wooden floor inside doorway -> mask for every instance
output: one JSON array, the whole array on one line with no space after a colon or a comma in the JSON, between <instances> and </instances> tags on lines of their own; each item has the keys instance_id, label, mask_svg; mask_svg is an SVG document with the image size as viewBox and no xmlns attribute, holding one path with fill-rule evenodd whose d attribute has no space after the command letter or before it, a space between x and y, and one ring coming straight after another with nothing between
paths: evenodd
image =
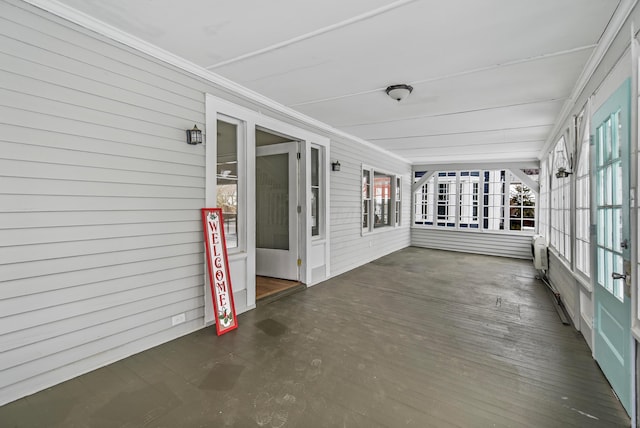
<instances>
[{"instance_id":1,"label":"wooden floor inside doorway","mask_svg":"<svg viewBox=\"0 0 640 428\"><path fill-rule=\"evenodd\" d=\"M300 285L301 283L298 281L293 281L275 278L260 276L256 276L256 300L268 297Z\"/></svg>"}]
</instances>

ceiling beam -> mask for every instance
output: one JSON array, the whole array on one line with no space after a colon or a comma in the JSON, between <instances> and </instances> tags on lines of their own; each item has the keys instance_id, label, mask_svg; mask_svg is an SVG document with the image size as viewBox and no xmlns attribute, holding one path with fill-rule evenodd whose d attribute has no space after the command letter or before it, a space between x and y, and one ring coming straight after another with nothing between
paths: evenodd
<instances>
[{"instance_id":1,"label":"ceiling beam","mask_svg":"<svg viewBox=\"0 0 640 428\"><path fill-rule=\"evenodd\" d=\"M464 131L452 132L429 134L425 134L404 136L400 136L376 138L368 138L369 141L381 141L396 140L417 138L432 137L438 137L456 135L476 134L487 133L510 131L520 131L520 130L553 126L553 124L542 124L540 125L532 125L517 127L511 127L477 130Z\"/></svg>"},{"instance_id":2,"label":"ceiling beam","mask_svg":"<svg viewBox=\"0 0 640 428\"><path fill-rule=\"evenodd\" d=\"M539 194L539 184L532 180L527 174L526 175L522 169L516 168L512 169L510 168L511 173L517 177L522 181L524 185L528 187L532 190L537 194Z\"/></svg>"},{"instance_id":3,"label":"ceiling beam","mask_svg":"<svg viewBox=\"0 0 640 428\"><path fill-rule=\"evenodd\" d=\"M435 170L430 170L425 173L418 181L412 184L412 193L413 193L418 189L424 185L437 171Z\"/></svg>"},{"instance_id":4,"label":"ceiling beam","mask_svg":"<svg viewBox=\"0 0 640 428\"><path fill-rule=\"evenodd\" d=\"M531 105L535 104L556 103L566 100L566 98L553 98L549 99L528 101L519 103L477 108L473 109L449 112L405 117L406 118L384 120L373 122L367 122L352 124L342 124L340 128L346 128L379 124L384 123L384 124L429 118L445 117L473 113L495 110Z\"/></svg>"},{"instance_id":5,"label":"ceiling beam","mask_svg":"<svg viewBox=\"0 0 640 428\"><path fill-rule=\"evenodd\" d=\"M300 42L365 20L387 12L394 9L404 6L418 0L399 0L392 3L347 19L342 21L298 36L272 45L267 47L232 58L206 67L206 69L211 70L218 68L247 59L265 54Z\"/></svg>"},{"instance_id":6,"label":"ceiling beam","mask_svg":"<svg viewBox=\"0 0 640 428\"><path fill-rule=\"evenodd\" d=\"M593 49L598 45L591 44L566 50L549 53L531 57L523 58L473 69L465 70L444 75L436 76L425 79L414 80L407 83L415 87L417 85L445 80L459 77L498 69L511 66L542 60L559 56L571 54L586 50ZM319 103L357 96L370 93L373 93L386 90L383 88L375 88L367 90L325 98L312 100L291 104L292 107Z\"/></svg>"},{"instance_id":7,"label":"ceiling beam","mask_svg":"<svg viewBox=\"0 0 640 428\"><path fill-rule=\"evenodd\" d=\"M412 165L412 171L429 171L433 170L442 171L464 171L475 170L520 169L538 169L541 163L537 161L523 161L515 162L511 161L499 162L493 162L475 163L471 162L463 163L445 163L439 164L435 163L427 164L418 164Z\"/></svg>"}]
</instances>

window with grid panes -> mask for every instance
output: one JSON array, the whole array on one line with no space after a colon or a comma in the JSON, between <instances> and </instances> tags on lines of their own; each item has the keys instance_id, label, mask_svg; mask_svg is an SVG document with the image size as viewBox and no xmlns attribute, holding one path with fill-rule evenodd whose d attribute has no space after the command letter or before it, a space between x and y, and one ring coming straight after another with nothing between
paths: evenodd
<instances>
[{"instance_id":1,"label":"window with grid panes","mask_svg":"<svg viewBox=\"0 0 640 428\"><path fill-rule=\"evenodd\" d=\"M590 176L589 172L590 150L589 134L586 131L581 143L576 175L576 231L575 264L577 269L585 276L590 277ZM589 129L588 123L584 129Z\"/></svg>"}]
</instances>

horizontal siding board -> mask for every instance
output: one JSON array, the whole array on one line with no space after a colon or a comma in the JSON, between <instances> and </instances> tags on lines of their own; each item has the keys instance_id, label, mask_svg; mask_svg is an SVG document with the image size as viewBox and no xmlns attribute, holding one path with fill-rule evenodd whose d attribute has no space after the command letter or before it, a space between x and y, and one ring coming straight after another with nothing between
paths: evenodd
<instances>
[{"instance_id":1,"label":"horizontal siding board","mask_svg":"<svg viewBox=\"0 0 640 428\"><path fill-rule=\"evenodd\" d=\"M146 287L159 287L163 284L189 279L189 283L194 278L198 279L194 285L203 285L204 266L200 264L184 266L132 276L84 284L77 286L50 290L42 292L37 295L31 294L0 300L0 312L6 317L22 314L27 314L32 311L41 311L44 319L52 321L82 314L111 306L99 298L103 296L118 295L122 293L129 293L137 289L146 289L149 295L161 294L159 290L151 290ZM0 332L3 334L20 329L39 325L36 320L23 319L20 323L13 323L0 327ZM94 302L89 304L89 300Z\"/></svg>"},{"instance_id":2,"label":"horizontal siding board","mask_svg":"<svg viewBox=\"0 0 640 428\"><path fill-rule=\"evenodd\" d=\"M57 163L11 160L0 158L0 176L9 177L19 177L37 179L47 179L109 183L120 183L161 186L183 187L201 189L204 193L205 183L205 178L180 175L172 175L168 173L155 173L121 170L105 167L100 168Z\"/></svg>"},{"instance_id":3,"label":"horizontal siding board","mask_svg":"<svg viewBox=\"0 0 640 428\"><path fill-rule=\"evenodd\" d=\"M37 45L45 38L52 42L61 43L57 45L48 45L53 50L62 54L67 57L82 57L86 63L97 65L125 76L136 76L142 81L148 82L157 88L164 88L177 94L181 94L188 98L196 99L203 93L194 88L193 82L194 78L175 68L162 63L158 60L145 55L133 49L81 27L66 25L63 19L40 10L34 9L27 10L20 5L16 6L1 3L0 7L7 7L6 13L0 13L7 23L11 22L24 28L24 32L18 32L20 37L29 36ZM96 39L99 43L87 43L85 35ZM14 31L23 31L15 28Z\"/></svg>"},{"instance_id":4,"label":"horizontal siding board","mask_svg":"<svg viewBox=\"0 0 640 428\"><path fill-rule=\"evenodd\" d=\"M40 47L19 41L17 39L4 36L0 48L2 62L9 62L11 57L16 58L14 64L21 64L22 67L35 69L34 73L20 73L39 80L48 72L59 76L63 74L69 76L66 78L76 78L80 80L105 87L122 88L144 96L151 100L163 101L178 105L185 105L196 111L200 109L195 99L151 85L141 80L134 79L129 76L116 73L106 68L101 68L74 58L67 57ZM33 39L34 44L40 41L46 45L47 41L36 34ZM23 37L31 37L25 31ZM157 95L163 94L162 99ZM135 69L130 71L135 74ZM201 102L204 103L204 96ZM12 67L8 71L13 71Z\"/></svg>"},{"instance_id":5,"label":"horizontal siding board","mask_svg":"<svg viewBox=\"0 0 640 428\"><path fill-rule=\"evenodd\" d=\"M106 128L112 128L125 131L135 132L141 135L147 135L152 137L159 143L164 143L165 148L171 148L176 141L171 139L171 135L184 135L185 124L186 120L176 121L178 126L170 126L160 118L155 122L128 117L123 114L98 110L90 104L85 106L72 104L68 101L64 102L26 94L22 92L0 88L0 104L6 107L51 116L57 119L73 120L91 124L96 128L95 132L97 133ZM181 145L175 144L175 147L184 147Z\"/></svg>"},{"instance_id":6,"label":"horizontal siding board","mask_svg":"<svg viewBox=\"0 0 640 428\"><path fill-rule=\"evenodd\" d=\"M58 86L60 91L63 87L78 93L102 98L107 106L111 102L143 108L169 117L186 118L202 114L202 94L182 85L176 85L172 82L162 81L151 74L147 73L148 79L143 83L150 83L156 79L155 88L178 95L179 99L154 98L102 81L97 80L91 76L75 77L75 81L70 81L71 74L65 70L53 69L49 66L27 59L29 48L37 53L41 51L42 47L33 47L15 39L0 36L2 47L0 51L7 61L3 62L0 69L7 72L2 84L7 83L6 89L19 87L22 79L28 79L33 86L25 88L25 93L37 94L48 93L47 87L51 85ZM100 68L104 76L116 72L115 68L122 68L121 76L129 72L128 78L132 80L131 67L109 59L88 51L87 55L99 58L103 64ZM26 72L21 69L26 61L32 66ZM49 72L43 74L42 69ZM142 81L137 79L132 82Z\"/></svg>"},{"instance_id":7,"label":"horizontal siding board","mask_svg":"<svg viewBox=\"0 0 640 428\"><path fill-rule=\"evenodd\" d=\"M185 233L157 234L142 236L96 239L90 240L34 244L5 247L0 247L0 272L5 265L24 263L30 263L44 261L52 261L62 266L66 265L62 259L68 259L80 257L83 259L70 260L71 263L85 263L86 258L96 254L104 259L112 259L112 253L172 246L195 243L200 244L203 236L201 232L187 232Z\"/></svg>"},{"instance_id":8,"label":"horizontal siding board","mask_svg":"<svg viewBox=\"0 0 640 428\"><path fill-rule=\"evenodd\" d=\"M31 277L35 275L40 276L75 271L82 271L109 266L116 266L141 261L166 258L189 254L199 254L202 250L202 242L170 245L138 249L126 250L116 252L92 254L88 255L31 261L20 263L4 265L0 265L0 276L7 281Z\"/></svg>"},{"instance_id":9,"label":"horizontal siding board","mask_svg":"<svg viewBox=\"0 0 640 428\"><path fill-rule=\"evenodd\" d=\"M202 298L203 292L202 284L197 282L193 277L182 281L178 280L158 284L159 289L157 293L149 287L132 290L126 294L130 296L130 300L119 298L117 294L110 295L108 299L96 299L86 302L92 306L92 310L85 310L78 304L70 304L66 306L71 310L72 316L65 316L62 308L58 308L57 312L49 319L42 315L38 315L37 319L30 322L29 326L21 330L7 331L7 343L6 352L0 353L0 358L3 363L0 367L10 367L7 354L9 350L15 350L10 355L15 355L19 352L24 352L24 348L28 348L48 339L71 334L75 332L92 328L99 329L101 325L111 320L126 318L128 314L135 314L150 311L158 307L168 306L186 300L190 301L190 308L196 308L200 301L194 297ZM180 312L176 310L168 317ZM52 312L55 308L50 308L48 312Z\"/></svg>"},{"instance_id":10,"label":"horizontal siding board","mask_svg":"<svg viewBox=\"0 0 640 428\"><path fill-rule=\"evenodd\" d=\"M127 103L120 100L116 101L74 89L69 89L70 84L66 86L43 82L12 73L6 73L0 84L0 92L3 98L3 104L37 112L46 112L53 106L57 107L56 115L64 117L74 117L73 114L83 108L81 117L86 121L95 121L91 118L101 119L108 124L114 120L123 124L125 129L134 129L131 124L139 124L141 131L148 129L146 133L162 137L158 140L164 142L166 132L172 132L175 128L182 129L186 121L190 121L194 117L193 113L184 117L177 117L169 114L165 111L157 111ZM28 90L21 89L28 83ZM167 142L164 148L170 148ZM163 120L160 125L157 120ZM17 103L16 98L22 99Z\"/></svg>"},{"instance_id":11,"label":"horizontal siding board","mask_svg":"<svg viewBox=\"0 0 640 428\"><path fill-rule=\"evenodd\" d=\"M81 330L64 335L54 337L20 348L0 354L0 366L9 369L16 367L18 375L23 370L33 370L33 368L24 366L37 364L42 360L75 347L86 337L87 331ZM166 319L177 313L199 310L193 307L194 301L190 292L186 300L179 300L179 293L173 293L174 302L163 306L155 307L151 310L128 317L115 319L105 323L99 324L99 328L90 328L89 331L94 330L95 334L92 338L97 341L131 328L131 326L139 326L150 320L158 322L164 320L167 327Z\"/></svg>"},{"instance_id":12,"label":"horizontal siding board","mask_svg":"<svg viewBox=\"0 0 640 428\"><path fill-rule=\"evenodd\" d=\"M465 231L443 230L432 228L419 228L415 227L411 229L411 242L412 246L453 251L467 252L500 256L518 258L531 259L531 235L502 234L495 234L479 232Z\"/></svg>"},{"instance_id":13,"label":"horizontal siding board","mask_svg":"<svg viewBox=\"0 0 640 428\"><path fill-rule=\"evenodd\" d=\"M69 359L81 359L92 355L99 351L105 347L109 348L124 343L141 338L145 336L170 327L170 320L165 317L161 320L152 320L141 325L134 325L128 324L128 328L110 336L101 337L97 340L91 340L87 341L58 353L6 370L0 372L0 377L2 380L3 384L10 385L26 377L36 376L44 372L52 370L66 364ZM184 297L197 298L197 291L194 289L189 289ZM90 338L90 335L85 335L85 338ZM178 298L177 293L173 298Z\"/></svg>"},{"instance_id":14,"label":"horizontal siding board","mask_svg":"<svg viewBox=\"0 0 640 428\"><path fill-rule=\"evenodd\" d=\"M48 228L78 226L141 224L152 222L188 222L201 221L199 212L185 209L173 209L169 210L143 210L133 211L129 210L111 211L85 211L47 212L46 216L39 212L0 212L0 230L36 228Z\"/></svg>"},{"instance_id":15,"label":"horizontal siding board","mask_svg":"<svg viewBox=\"0 0 640 428\"><path fill-rule=\"evenodd\" d=\"M179 255L175 254L168 257L127 263L123 265L111 265L91 269L90 275L83 269L54 274L33 276L9 281L4 281L0 286L3 298L8 299L24 295L41 293L58 289L75 287L95 282L121 278L133 277L156 271L161 272L167 269L192 265L194 264L194 256L190 254ZM195 263L204 263L204 256L201 252Z\"/></svg>"},{"instance_id":16,"label":"horizontal siding board","mask_svg":"<svg viewBox=\"0 0 640 428\"><path fill-rule=\"evenodd\" d=\"M130 198L151 198L204 199L204 188L178 187L174 186L146 185L127 183L112 183L56 179L48 179L0 176L0 194L75 196L107 197L112 196Z\"/></svg>"},{"instance_id":17,"label":"horizontal siding board","mask_svg":"<svg viewBox=\"0 0 640 428\"><path fill-rule=\"evenodd\" d=\"M0 136L0 158L4 159L13 160L63 164L143 172L160 173L170 171L170 175L181 175L202 177L204 172L204 162L185 164L177 162L171 157L172 152L161 150L147 150L146 158L144 148L127 144L120 144L85 136L72 136L54 131L33 130L29 125L25 128L10 126L2 126L3 132ZM6 117L0 117L0 126ZM58 122L52 121L57 126L61 126ZM0 113L5 109L0 106ZM40 127L42 122L37 122ZM97 152L91 150L95 148Z\"/></svg>"},{"instance_id":18,"label":"horizontal siding board","mask_svg":"<svg viewBox=\"0 0 640 428\"><path fill-rule=\"evenodd\" d=\"M6 195L0 194L0 211L5 212L39 211L43 212L52 211L79 211L96 210L100 211L111 210L172 210L177 208L197 210L204 206L204 197L196 199L176 198L106 197L48 195Z\"/></svg>"},{"instance_id":19,"label":"horizontal siding board","mask_svg":"<svg viewBox=\"0 0 640 428\"><path fill-rule=\"evenodd\" d=\"M171 171L176 174L194 175L193 171L198 171L198 167L204 168L204 146L194 146L185 144L185 131L176 132L170 144L174 147L188 147L191 153L181 153L177 151L146 147L140 144L146 139L150 145L158 138L113 127L108 127L76 120L22 110L17 110L9 106L0 105L0 125L3 125L3 132L0 137L3 146L2 153L4 159L30 160L47 161L45 154L49 153L54 158L49 162L63 161L62 155L70 156L69 164L84 165L78 161L74 161L73 156L88 156L89 160L98 159L95 166L137 170L136 162L140 162L144 168L146 161L153 166L153 161L164 162L164 168L185 165L184 171ZM33 158L25 157L25 151L34 149L46 152ZM155 172L162 172L162 167L149 170ZM24 149L20 151L18 145L25 145ZM189 166L196 168L190 170Z\"/></svg>"},{"instance_id":20,"label":"horizontal siding board","mask_svg":"<svg viewBox=\"0 0 640 428\"><path fill-rule=\"evenodd\" d=\"M14 400L16 396L25 396L72 378L139 352L143 349L148 349L172 339L192 332L202 327L202 314L196 312L195 317L186 322L171 329L163 329L139 338L127 341L118 341L112 346L83 359L79 359L73 364L64 365L44 373L40 376L25 377L19 384L11 385L0 385L0 403L6 403Z\"/></svg>"},{"instance_id":21,"label":"horizontal siding board","mask_svg":"<svg viewBox=\"0 0 640 428\"><path fill-rule=\"evenodd\" d=\"M149 223L102 225L104 224L68 227L43 227L36 223L30 228L22 228L0 229L0 252L2 247L36 244L44 244L62 242L82 241L98 239L108 239L128 237L142 237L150 235L170 234L192 232L197 232L200 236L202 227L198 221L151 222L155 219L151 217ZM0 265L4 259L0 256Z\"/></svg>"}]
</instances>

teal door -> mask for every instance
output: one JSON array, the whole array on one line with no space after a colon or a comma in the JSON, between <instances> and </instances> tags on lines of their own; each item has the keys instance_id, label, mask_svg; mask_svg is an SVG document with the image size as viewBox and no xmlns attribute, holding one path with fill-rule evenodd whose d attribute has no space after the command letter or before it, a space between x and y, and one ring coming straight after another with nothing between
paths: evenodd
<instances>
[{"instance_id":1,"label":"teal door","mask_svg":"<svg viewBox=\"0 0 640 428\"><path fill-rule=\"evenodd\" d=\"M630 269L629 200L629 191L630 89L630 80L626 80L611 96L592 118L592 134L594 138L595 148L594 182L596 186L596 252L594 298L594 350L595 358L628 413L631 413L632 385L631 310L629 290L627 283Z\"/></svg>"}]
</instances>

